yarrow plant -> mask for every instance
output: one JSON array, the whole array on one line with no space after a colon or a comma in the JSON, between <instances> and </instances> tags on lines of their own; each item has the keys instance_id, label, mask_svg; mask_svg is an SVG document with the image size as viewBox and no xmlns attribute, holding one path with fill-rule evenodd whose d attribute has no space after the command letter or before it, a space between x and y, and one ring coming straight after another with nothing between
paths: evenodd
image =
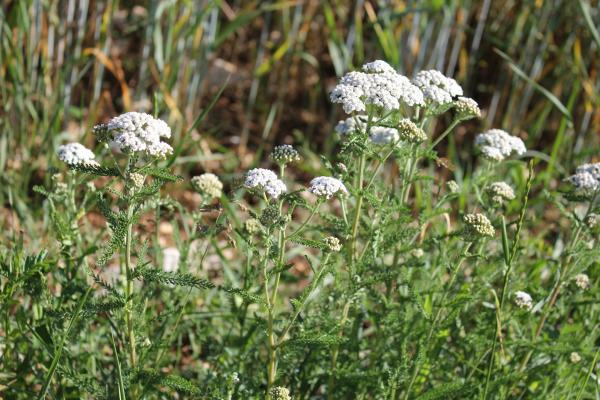
<instances>
[{"instance_id":1,"label":"yarrow plant","mask_svg":"<svg viewBox=\"0 0 600 400\"><path fill-rule=\"evenodd\" d=\"M16 326L30 327L25 340L3 350L16 367L24 361L8 350L28 349L28 357L40 359L32 369L40 384L28 382L38 398L67 396L75 398L340 399L538 398L555 362L568 363L570 370L554 375L569 388L582 381L577 368L596 359L594 336L584 342L561 333L563 327L582 317L585 304L592 304L597 271L598 193L600 178L598 164L582 164L556 191L532 189L536 164L522 160L538 152L527 152L524 141L500 129L490 129L477 135L476 120L464 125L465 136L451 137L458 125L483 115L479 106L454 79L436 70L415 71L409 78L384 61L378 59L342 76L329 95L332 103L340 108L341 119L335 127L335 157L311 157L310 146L276 145L264 160L256 160L246 172L211 163L201 166L209 171L180 184L188 158L177 160L182 143L171 146L169 139L183 137L156 116L131 111L94 127L95 151L75 142L58 147L57 155L66 174L53 173L47 186L34 189L46 198L45 209L56 232L57 262L51 271L45 255L4 264L0 278L17 269L4 298L11 299L14 291L27 294L28 301L10 304L6 311L31 305L31 319L2 324L7 337L16 337ZM539 192L556 206L547 213L565 215L573 229L551 236L528 209L529 198ZM442 142L449 137L474 138L473 172L452 167L470 143L447 147L456 161L442 157ZM546 248L542 236L561 243L554 249ZM560 352L553 352L553 337L560 338ZM536 224L535 231L527 231L528 222ZM569 320L559 314L568 309Z\"/></svg>"}]
</instances>

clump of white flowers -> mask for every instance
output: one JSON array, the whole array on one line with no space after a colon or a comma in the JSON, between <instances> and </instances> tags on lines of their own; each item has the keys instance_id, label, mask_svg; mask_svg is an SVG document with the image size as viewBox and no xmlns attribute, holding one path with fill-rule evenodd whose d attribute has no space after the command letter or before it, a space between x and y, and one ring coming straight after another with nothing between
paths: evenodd
<instances>
[{"instance_id":1,"label":"clump of white flowers","mask_svg":"<svg viewBox=\"0 0 600 400\"><path fill-rule=\"evenodd\" d=\"M407 118L403 119L398 122L398 130L400 138L404 141L411 143L420 143L426 140L427 136L423 130L417 126L414 122Z\"/></svg>"},{"instance_id":2,"label":"clump of white flowers","mask_svg":"<svg viewBox=\"0 0 600 400\"><path fill-rule=\"evenodd\" d=\"M367 117L364 115L355 115L357 116L347 118L338 122L335 128L335 130L340 136L344 136L353 134L357 132L364 131L367 125L366 120Z\"/></svg>"},{"instance_id":3,"label":"clump of white flowers","mask_svg":"<svg viewBox=\"0 0 600 400\"><path fill-rule=\"evenodd\" d=\"M329 236L324 239L325 244L330 252L339 252L342 248L342 246L338 238L333 236Z\"/></svg>"},{"instance_id":4,"label":"clump of white flowers","mask_svg":"<svg viewBox=\"0 0 600 400\"><path fill-rule=\"evenodd\" d=\"M269 392L269 396L270 395L272 400L291 400L291 397L288 389L283 387L277 386L272 388Z\"/></svg>"},{"instance_id":5,"label":"clump of white flowers","mask_svg":"<svg viewBox=\"0 0 600 400\"><path fill-rule=\"evenodd\" d=\"M285 165L290 163L300 161L300 156L297 150L295 150L293 146L286 144L274 147L272 151L270 156L272 160L281 165Z\"/></svg>"},{"instance_id":6,"label":"clump of white flowers","mask_svg":"<svg viewBox=\"0 0 600 400\"><path fill-rule=\"evenodd\" d=\"M473 238L489 236L487 237L493 237L495 233L495 230L488 218L485 215L478 213L474 214L467 214L462 218L466 226L466 231L467 235Z\"/></svg>"},{"instance_id":7,"label":"clump of white flowers","mask_svg":"<svg viewBox=\"0 0 600 400\"><path fill-rule=\"evenodd\" d=\"M423 249L419 248L414 248L416 249L411 250L411 256L418 259L423 257L424 256L424 252Z\"/></svg>"},{"instance_id":8,"label":"clump of white flowers","mask_svg":"<svg viewBox=\"0 0 600 400\"><path fill-rule=\"evenodd\" d=\"M446 185L450 193L454 194L458 192L459 192L460 188L457 182L453 180L446 182Z\"/></svg>"},{"instance_id":9,"label":"clump of white flowers","mask_svg":"<svg viewBox=\"0 0 600 400\"><path fill-rule=\"evenodd\" d=\"M583 273L580 273L575 276L575 282L576 286L583 290L587 290L589 288L590 284L589 276L588 275Z\"/></svg>"},{"instance_id":10,"label":"clump of white flowers","mask_svg":"<svg viewBox=\"0 0 600 400\"><path fill-rule=\"evenodd\" d=\"M370 139L373 144L382 146L390 144L396 144L399 140L399 135L398 130L392 128L380 126L373 126L370 130Z\"/></svg>"},{"instance_id":11,"label":"clump of white flowers","mask_svg":"<svg viewBox=\"0 0 600 400\"><path fill-rule=\"evenodd\" d=\"M533 303L532 297L527 293L523 291L519 291L515 292L515 304L520 308L528 310L531 310Z\"/></svg>"},{"instance_id":12,"label":"clump of white flowers","mask_svg":"<svg viewBox=\"0 0 600 400\"><path fill-rule=\"evenodd\" d=\"M497 161L502 161L513 154L522 155L526 152L526 148L523 142L520 138L513 136L502 130L498 129L492 129L478 135L475 140L475 144L481 151L484 157L490 160Z\"/></svg>"},{"instance_id":13,"label":"clump of white flowers","mask_svg":"<svg viewBox=\"0 0 600 400\"><path fill-rule=\"evenodd\" d=\"M319 197L329 199L336 195L348 195L348 192L344 184L338 179L331 177L321 176L315 178L311 180L308 190L313 194Z\"/></svg>"},{"instance_id":14,"label":"clump of white flowers","mask_svg":"<svg viewBox=\"0 0 600 400\"><path fill-rule=\"evenodd\" d=\"M515 196L513 189L509 185L504 182L500 181L501 182L495 182L490 184L486 189L487 194L489 195L493 203L500 205L507 201L514 200Z\"/></svg>"},{"instance_id":15,"label":"clump of white flowers","mask_svg":"<svg viewBox=\"0 0 600 400\"><path fill-rule=\"evenodd\" d=\"M367 110L367 106L375 106L385 111L398 110L403 103L409 106L421 105L424 103L423 94L420 89L411 83L409 79L398 73L384 61L379 60L363 65L362 71L352 71L342 77L339 84L332 91L330 97L332 102L342 104L344 111L349 114L356 112L363 112Z\"/></svg>"},{"instance_id":16,"label":"clump of white flowers","mask_svg":"<svg viewBox=\"0 0 600 400\"><path fill-rule=\"evenodd\" d=\"M474 118L481 118L481 111L476 101L470 98L461 96L452 104L456 112L457 119L462 120L466 120Z\"/></svg>"},{"instance_id":17,"label":"clump of white flowers","mask_svg":"<svg viewBox=\"0 0 600 400\"><path fill-rule=\"evenodd\" d=\"M577 168L575 174L566 179L572 184L578 194L585 195L590 195L600 190L600 163L590 163L581 165Z\"/></svg>"},{"instance_id":18,"label":"clump of white flowers","mask_svg":"<svg viewBox=\"0 0 600 400\"><path fill-rule=\"evenodd\" d=\"M580 362L582 358L581 357L577 352L571 352L570 355L569 360L570 358L571 363L573 363L575 364Z\"/></svg>"},{"instance_id":19,"label":"clump of white flowers","mask_svg":"<svg viewBox=\"0 0 600 400\"><path fill-rule=\"evenodd\" d=\"M133 186L138 189L142 187L144 183L145 178L143 174L137 173L130 173L129 175L129 179Z\"/></svg>"},{"instance_id":20,"label":"clump of white flowers","mask_svg":"<svg viewBox=\"0 0 600 400\"><path fill-rule=\"evenodd\" d=\"M261 233L263 230L263 226L259 220L255 218L251 218L247 220L246 220L244 224L244 228L248 233L252 235L254 234Z\"/></svg>"},{"instance_id":21,"label":"clump of white flowers","mask_svg":"<svg viewBox=\"0 0 600 400\"><path fill-rule=\"evenodd\" d=\"M589 229L595 229L600 226L600 214L592 213L591 213L585 218L585 222Z\"/></svg>"},{"instance_id":22,"label":"clump of white flowers","mask_svg":"<svg viewBox=\"0 0 600 400\"><path fill-rule=\"evenodd\" d=\"M461 87L454 79L447 77L437 70L426 70L424 71L420 71L415 77L412 82L422 90L426 102L436 107L447 105L453 102L453 97L461 96L463 95L463 91Z\"/></svg>"},{"instance_id":23,"label":"clump of white flowers","mask_svg":"<svg viewBox=\"0 0 600 400\"><path fill-rule=\"evenodd\" d=\"M205 173L201 175L193 177L191 180L191 184L194 190L204 196L210 198L220 198L222 194L223 185L219 178L215 174L209 173Z\"/></svg>"},{"instance_id":24,"label":"clump of white flowers","mask_svg":"<svg viewBox=\"0 0 600 400\"><path fill-rule=\"evenodd\" d=\"M79 143L70 143L63 145L59 146L57 153L59 159L64 162L68 165L72 166L83 165L100 165L94 160L95 156L94 153L90 150L84 146Z\"/></svg>"},{"instance_id":25,"label":"clump of white flowers","mask_svg":"<svg viewBox=\"0 0 600 400\"><path fill-rule=\"evenodd\" d=\"M111 141L112 145L125 153L145 155L156 158L163 158L172 153L173 151L172 147L160 138L171 138L171 129L164 121L155 118L149 114L136 112L129 112L113 118L105 125L96 126L94 130L100 137L104 136Z\"/></svg>"},{"instance_id":26,"label":"clump of white flowers","mask_svg":"<svg viewBox=\"0 0 600 400\"><path fill-rule=\"evenodd\" d=\"M256 168L247 172L244 186L249 189L261 190L273 199L277 199L282 194L286 192L287 188L284 182L277 178L277 175L272 171L262 168Z\"/></svg>"}]
</instances>

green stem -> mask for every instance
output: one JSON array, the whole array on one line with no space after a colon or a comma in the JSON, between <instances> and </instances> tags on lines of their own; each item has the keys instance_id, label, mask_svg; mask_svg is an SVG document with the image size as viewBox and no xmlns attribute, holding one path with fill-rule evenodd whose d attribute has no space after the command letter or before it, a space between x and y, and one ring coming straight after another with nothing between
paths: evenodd
<instances>
[{"instance_id":1,"label":"green stem","mask_svg":"<svg viewBox=\"0 0 600 400\"><path fill-rule=\"evenodd\" d=\"M352 226L351 235L350 248L349 246L351 266L353 265L355 260L356 238L357 239L359 223L360 223L361 211L363 200L363 186L364 174L366 159L366 157L363 153L360 158L359 165L359 174L358 183L359 193L357 201L355 214Z\"/></svg>"},{"instance_id":2,"label":"green stem","mask_svg":"<svg viewBox=\"0 0 600 400\"><path fill-rule=\"evenodd\" d=\"M400 199L402 203L400 204L406 204L408 200L409 195L412 184L412 181L415 169L418 162L418 159L416 154L418 145L413 144L411 150L411 155L409 161L409 166L408 173L405 177L401 192L401 196Z\"/></svg>"},{"instance_id":3,"label":"green stem","mask_svg":"<svg viewBox=\"0 0 600 400\"><path fill-rule=\"evenodd\" d=\"M440 143L460 122L460 120L454 120L448 128L430 145L428 150L431 150L436 147L436 145Z\"/></svg>"},{"instance_id":4,"label":"green stem","mask_svg":"<svg viewBox=\"0 0 600 400\"><path fill-rule=\"evenodd\" d=\"M288 240L295 237L300 234L305 227L309 224L319 208L322 203L322 199L319 199L315 205L315 207L311 210L311 214L309 216L297 229L287 236Z\"/></svg>"},{"instance_id":5,"label":"green stem","mask_svg":"<svg viewBox=\"0 0 600 400\"><path fill-rule=\"evenodd\" d=\"M395 149L396 143L394 143L388 153L385 154L383 158L379 160L374 172L366 186L365 190L368 191L369 189L373 183L375 178L378 174L380 170L387 160L393 153Z\"/></svg>"},{"instance_id":6,"label":"green stem","mask_svg":"<svg viewBox=\"0 0 600 400\"><path fill-rule=\"evenodd\" d=\"M133 289L133 282L131 260L132 228L131 219L133 215L133 208L130 203L127 208L127 216L128 222L126 238L125 258L126 276L126 289L125 293L128 303L125 311L126 315L126 321L129 343L129 353L131 368L135 370L136 364L136 348L132 314L133 304L133 299L132 295Z\"/></svg>"},{"instance_id":7,"label":"green stem","mask_svg":"<svg viewBox=\"0 0 600 400\"><path fill-rule=\"evenodd\" d=\"M277 344L277 348L282 344L293 325L299 315L303 310L307 300L311 293L315 290L321 279L323 273L326 269L327 264L331 253L327 253L324 258L321 264L321 267L311 283L306 294L303 298L301 304L297 307L295 312L291 319L286 326L282 332L279 340Z\"/></svg>"}]
</instances>

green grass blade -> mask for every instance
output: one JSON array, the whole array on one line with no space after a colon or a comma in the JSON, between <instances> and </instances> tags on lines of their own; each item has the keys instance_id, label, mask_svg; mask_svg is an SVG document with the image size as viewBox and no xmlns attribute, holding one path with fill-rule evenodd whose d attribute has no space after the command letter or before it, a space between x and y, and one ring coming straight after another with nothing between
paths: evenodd
<instances>
[{"instance_id":1,"label":"green grass blade","mask_svg":"<svg viewBox=\"0 0 600 400\"><path fill-rule=\"evenodd\" d=\"M501 56L504 60L508 62L509 66L517 76L519 76L530 84L538 91L543 95L562 113L570 120L572 120L571 114L568 110L557 97L548 90L536 82L528 76L525 72L521 70L511 58L505 53L498 49L494 49L495 52Z\"/></svg>"}]
</instances>

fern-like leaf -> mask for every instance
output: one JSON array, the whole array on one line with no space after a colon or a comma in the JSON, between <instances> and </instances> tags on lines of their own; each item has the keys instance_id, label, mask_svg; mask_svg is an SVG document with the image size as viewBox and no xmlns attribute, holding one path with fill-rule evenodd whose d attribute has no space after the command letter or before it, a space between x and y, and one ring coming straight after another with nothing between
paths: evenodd
<instances>
[{"instance_id":1,"label":"fern-like leaf","mask_svg":"<svg viewBox=\"0 0 600 400\"><path fill-rule=\"evenodd\" d=\"M197 277L189 273L175 272L167 272L153 268L147 267L137 268L134 272L134 278L150 282L178 286L191 287L201 289L206 289L215 288L215 285L209 281Z\"/></svg>"}]
</instances>

